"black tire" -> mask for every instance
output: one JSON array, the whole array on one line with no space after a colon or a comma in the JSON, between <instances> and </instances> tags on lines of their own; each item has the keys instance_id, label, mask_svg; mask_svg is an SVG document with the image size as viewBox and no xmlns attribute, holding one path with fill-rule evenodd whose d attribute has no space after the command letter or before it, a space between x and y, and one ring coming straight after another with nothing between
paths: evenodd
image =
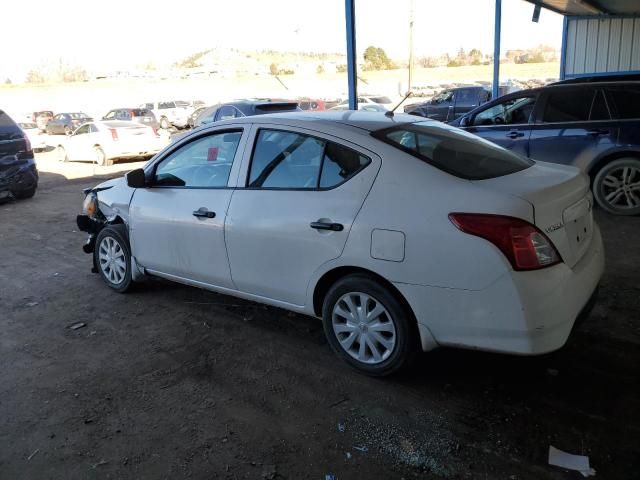
<instances>
[{"instance_id":1,"label":"black tire","mask_svg":"<svg viewBox=\"0 0 640 480\"><path fill-rule=\"evenodd\" d=\"M94 254L94 264L103 280L110 288L120 293L124 293L130 290L133 284L131 273L131 254L126 227L123 223L104 227L99 233L96 239ZM118 245L123 254L124 260L124 273L121 280L116 282L113 279L118 277L114 274L111 278L107 272L111 271L101 259L101 253L108 253L108 244L114 244ZM105 250L102 250L104 241ZM118 250L114 249L117 255Z\"/></svg>"},{"instance_id":2,"label":"black tire","mask_svg":"<svg viewBox=\"0 0 640 480\"><path fill-rule=\"evenodd\" d=\"M353 274L340 279L330 288L325 297L322 310L324 330L328 341L336 354L357 370L371 376L385 376L393 374L408 366L414 358L418 350L419 337L415 320L412 314L391 291L373 278L365 274ZM383 360L373 364L361 361L355 358L342 347L333 326L333 312L338 302L342 302L346 295L351 293L367 295L386 309L384 316L395 326L395 344ZM373 350L369 347L364 347L372 354ZM360 341L361 335L353 344ZM352 332L357 335L363 334Z\"/></svg>"},{"instance_id":3,"label":"black tire","mask_svg":"<svg viewBox=\"0 0 640 480\"><path fill-rule=\"evenodd\" d=\"M13 196L17 199L25 199L32 198L35 194L37 189L37 185L34 185L32 188L15 192L13 192Z\"/></svg>"},{"instance_id":4,"label":"black tire","mask_svg":"<svg viewBox=\"0 0 640 480\"><path fill-rule=\"evenodd\" d=\"M625 157L613 161L603 166L595 176L593 184L593 193L596 201L602 209L612 214L628 216L640 214L640 158L630 157Z\"/></svg>"},{"instance_id":5,"label":"black tire","mask_svg":"<svg viewBox=\"0 0 640 480\"><path fill-rule=\"evenodd\" d=\"M160 128L165 129L165 130L169 129L171 125L167 118L166 117L162 117L160 120Z\"/></svg>"}]
</instances>

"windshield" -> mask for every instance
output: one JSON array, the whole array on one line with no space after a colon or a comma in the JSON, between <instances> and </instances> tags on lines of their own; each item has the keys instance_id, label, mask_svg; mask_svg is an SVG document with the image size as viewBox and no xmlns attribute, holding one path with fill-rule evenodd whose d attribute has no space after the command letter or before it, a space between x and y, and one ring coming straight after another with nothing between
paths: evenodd
<instances>
[{"instance_id":1,"label":"windshield","mask_svg":"<svg viewBox=\"0 0 640 480\"><path fill-rule=\"evenodd\" d=\"M470 180L479 180L493 178L521 171L531 166L533 162L474 135L446 126L435 126L430 122L416 122L373 132L373 136L402 150L446 172L458 177Z\"/></svg>"},{"instance_id":2,"label":"windshield","mask_svg":"<svg viewBox=\"0 0 640 480\"><path fill-rule=\"evenodd\" d=\"M77 113L70 113L69 116L73 119L81 119L89 117L85 114L81 112Z\"/></svg>"}]
</instances>

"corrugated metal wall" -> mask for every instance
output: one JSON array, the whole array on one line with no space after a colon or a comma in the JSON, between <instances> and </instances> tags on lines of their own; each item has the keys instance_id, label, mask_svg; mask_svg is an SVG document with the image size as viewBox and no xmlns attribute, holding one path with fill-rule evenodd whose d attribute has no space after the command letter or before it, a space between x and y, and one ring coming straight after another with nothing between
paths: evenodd
<instances>
[{"instance_id":1,"label":"corrugated metal wall","mask_svg":"<svg viewBox=\"0 0 640 480\"><path fill-rule=\"evenodd\" d=\"M622 17L595 18L569 17L567 21L564 73L567 78L597 73L618 72L640 72L640 18Z\"/></svg>"}]
</instances>

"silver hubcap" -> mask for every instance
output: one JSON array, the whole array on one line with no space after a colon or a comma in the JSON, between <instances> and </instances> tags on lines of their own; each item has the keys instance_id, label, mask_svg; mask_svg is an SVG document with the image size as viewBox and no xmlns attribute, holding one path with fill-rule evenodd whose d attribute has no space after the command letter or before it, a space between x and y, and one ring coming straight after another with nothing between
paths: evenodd
<instances>
[{"instance_id":1,"label":"silver hubcap","mask_svg":"<svg viewBox=\"0 0 640 480\"><path fill-rule=\"evenodd\" d=\"M101 242L99 248L99 256L100 268L107 279L114 284L119 284L124 280L126 272L126 261L124 252L119 243L112 237L105 237Z\"/></svg>"},{"instance_id":2,"label":"silver hubcap","mask_svg":"<svg viewBox=\"0 0 640 480\"><path fill-rule=\"evenodd\" d=\"M376 364L384 361L392 354L396 343L396 330L391 316L383 305L374 298L367 294L358 292L352 292L344 295L336 302L332 314L332 327L340 346L353 358L363 363Z\"/></svg>"},{"instance_id":3,"label":"silver hubcap","mask_svg":"<svg viewBox=\"0 0 640 480\"><path fill-rule=\"evenodd\" d=\"M640 169L633 167L621 167L610 172L603 180L603 192L605 200L614 207L624 209L640 207Z\"/></svg>"}]
</instances>

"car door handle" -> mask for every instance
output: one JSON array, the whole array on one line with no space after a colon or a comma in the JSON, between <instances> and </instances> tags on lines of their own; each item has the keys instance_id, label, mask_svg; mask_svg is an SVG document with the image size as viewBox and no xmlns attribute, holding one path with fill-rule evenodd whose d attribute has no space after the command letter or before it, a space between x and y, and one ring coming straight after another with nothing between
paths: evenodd
<instances>
[{"instance_id":1,"label":"car door handle","mask_svg":"<svg viewBox=\"0 0 640 480\"><path fill-rule=\"evenodd\" d=\"M592 129L587 131L588 135L594 136L605 135L609 134L609 130L603 129Z\"/></svg>"},{"instance_id":2,"label":"car door handle","mask_svg":"<svg viewBox=\"0 0 640 480\"><path fill-rule=\"evenodd\" d=\"M310 227L314 229L321 230L341 231L345 228L344 227L343 225L339 223L321 222L311 222Z\"/></svg>"},{"instance_id":3,"label":"car door handle","mask_svg":"<svg viewBox=\"0 0 640 480\"><path fill-rule=\"evenodd\" d=\"M215 212L211 211L208 211L206 208L202 207L200 209L193 211L192 215L196 217L211 218L215 218L216 216Z\"/></svg>"},{"instance_id":4,"label":"car door handle","mask_svg":"<svg viewBox=\"0 0 640 480\"><path fill-rule=\"evenodd\" d=\"M506 136L513 139L516 138L523 137L524 135L524 133L523 132L515 131L511 131L507 133Z\"/></svg>"}]
</instances>

